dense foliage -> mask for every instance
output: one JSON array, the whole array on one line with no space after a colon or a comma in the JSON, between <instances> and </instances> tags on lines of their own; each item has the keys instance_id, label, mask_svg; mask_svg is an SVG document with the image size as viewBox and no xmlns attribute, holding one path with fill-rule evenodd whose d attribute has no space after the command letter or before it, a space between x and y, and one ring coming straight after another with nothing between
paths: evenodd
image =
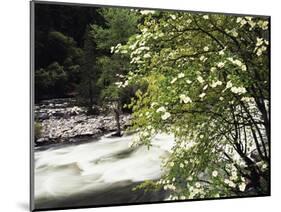
<instances>
[{"instance_id":1,"label":"dense foliage","mask_svg":"<svg viewBox=\"0 0 281 212\"><path fill-rule=\"evenodd\" d=\"M229 196L267 194L269 190L269 141L270 137L269 126L269 89L268 22L267 18L249 17L240 17L210 14L192 14L180 12L168 12L142 11L145 17L143 24L139 25L141 33L135 36L131 37L127 45L116 46L115 52L128 53L131 59L131 63L134 67L123 84L135 83L139 81L148 83L148 90L144 92L138 92L138 97L132 102L134 130L138 131L139 135L134 143L150 145L151 138L159 133L166 133L175 135L175 145L168 160L163 162L163 168L168 172L161 180L156 183L156 187L171 191L170 199L208 198Z\"/></svg>"},{"instance_id":2,"label":"dense foliage","mask_svg":"<svg viewBox=\"0 0 281 212\"><path fill-rule=\"evenodd\" d=\"M106 21L105 28L98 25L91 25L91 33L94 39L97 44L97 49L104 52L104 54L97 58L97 65L100 69L100 73L98 81L98 85L102 88L102 92L100 98L101 102L121 101L123 96L125 101L130 100L129 96L127 97L125 96L129 93L124 93L122 89L118 89L118 85L116 83L119 79L126 75L129 69L130 61L128 57L123 55L119 55L113 54L113 49L110 47L118 45L127 44L128 38L137 32L137 25L138 17L135 12L125 9L117 9L119 10L109 8L105 9L101 9L100 12L103 16Z\"/></svg>"}]
</instances>

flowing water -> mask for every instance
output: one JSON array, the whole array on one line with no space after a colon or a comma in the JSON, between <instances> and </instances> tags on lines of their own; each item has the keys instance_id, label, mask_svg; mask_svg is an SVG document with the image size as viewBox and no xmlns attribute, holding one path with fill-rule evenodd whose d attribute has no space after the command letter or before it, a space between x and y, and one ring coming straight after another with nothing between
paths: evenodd
<instances>
[{"instance_id":1,"label":"flowing water","mask_svg":"<svg viewBox=\"0 0 281 212\"><path fill-rule=\"evenodd\" d=\"M43 150L35 150L35 204L37 209L52 208L86 206L95 206L113 204L119 204L160 201L165 199L167 195L164 191L146 192L140 190L136 191L131 191L135 186L146 180L158 180L163 173L161 166L161 160L169 155L169 151L173 145L173 136L169 135L157 135L152 141L152 147L148 150L146 146L141 146L130 148L133 135L115 138L104 135L99 141L94 140L82 144L53 147Z\"/></svg>"}]
</instances>

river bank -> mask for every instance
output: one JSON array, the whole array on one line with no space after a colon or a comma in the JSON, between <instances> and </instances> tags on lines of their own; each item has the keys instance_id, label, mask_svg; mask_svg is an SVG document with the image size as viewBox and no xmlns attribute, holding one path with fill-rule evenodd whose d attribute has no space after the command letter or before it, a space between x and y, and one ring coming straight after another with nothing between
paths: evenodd
<instances>
[{"instance_id":1,"label":"river bank","mask_svg":"<svg viewBox=\"0 0 281 212\"><path fill-rule=\"evenodd\" d=\"M60 143L73 143L82 142L86 141L90 139L98 139L103 135L107 133L116 131L116 124L114 115L109 113L100 115L86 115L86 109L77 105L74 99L53 99L51 100L47 100L40 102L40 104L35 105L35 118L36 122L35 127L39 128L35 134L35 145L38 146L55 144ZM120 125L123 130L129 126L130 118L130 114L120 114Z\"/></svg>"}]
</instances>

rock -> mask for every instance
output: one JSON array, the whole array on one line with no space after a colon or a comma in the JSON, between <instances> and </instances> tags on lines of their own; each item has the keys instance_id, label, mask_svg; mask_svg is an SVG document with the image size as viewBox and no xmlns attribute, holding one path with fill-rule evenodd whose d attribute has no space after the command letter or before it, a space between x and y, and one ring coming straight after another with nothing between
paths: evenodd
<instances>
[{"instance_id":1,"label":"rock","mask_svg":"<svg viewBox=\"0 0 281 212\"><path fill-rule=\"evenodd\" d=\"M65 115L65 113L61 111L54 111L54 113L52 113L53 116L58 117L64 117Z\"/></svg>"},{"instance_id":2,"label":"rock","mask_svg":"<svg viewBox=\"0 0 281 212\"><path fill-rule=\"evenodd\" d=\"M84 109L80 107L76 106L70 107L71 104L74 105L73 102L69 103L63 102L60 100L48 100L39 105L36 105L35 110L35 117L41 122L42 128L42 138L38 139L38 143L63 142L74 142L82 140L86 140L90 138L97 138L103 134L108 132L112 132L116 131L116 124L115 117L112 115L104 116L106 115L87 115ZM121 115L120 120L121 128L124 129L128 123L130 119L130 115Z\"/></svg>"},{"instance_id":3,"label":"rock","mask_svg":"<svg viewBox=\"0 0 281 212\"><path fill-rule=\"evenodd\" d=\"M39 113L38 115L38 119L41 120L45 120L49 118L49 115L46 113Z\"/></svg>"},{"instance_id":4,"label":"rock","mask_svg":"<svg viewBox=\"0 0 281 212\"><path fill-rule=\"evenodd\" d=\"M49 139L47 138L40 138L35 141L38 143L44 143L49 141Z\"/></svg>"},{"instance_id":5,"label":"rock","mask_svg":"<svg viewBox=\"0 0 281 212\"><path fill-rule=\"evenodd\" d=\"M82 109L76 106L75 106L71 108L70 109L68 112L70 115L77 115L82 113L84 111Z\"/></svg>"},{"instance_id":6,"label":"rock","mask_svg":"<svg viewBox=\"0 0 281 212\"><path fill-rule=\"evenodd\" d=\"M114 133L113 133L109 136L114 137L122 137L123 135L122 131L121 133L116 132Z\"/></svg>"}]
</instances>

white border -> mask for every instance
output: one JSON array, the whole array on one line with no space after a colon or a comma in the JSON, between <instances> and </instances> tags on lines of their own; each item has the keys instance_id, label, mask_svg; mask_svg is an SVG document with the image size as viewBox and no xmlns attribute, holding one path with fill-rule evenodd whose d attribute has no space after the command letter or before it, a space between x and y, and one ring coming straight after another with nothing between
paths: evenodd
<instances>
[{"instance_id":1,"label":"white border","mask_svg":"<svg viewBox=\"0 0 281 212\"><path fill-rule=\"evenodd\" d=\"M1 170L0 190L2 199L0 206L0 211L28 211L29 189L29 72L29 2L26 0L8 0L1 2L0 20L1 22L1 46L1 64L0 89L1 93L0 120L1 138L0 142ZM249 211L277 211L273 208L280 208L281 194L281 188L280 183L281 177L280 158L281 144L279 131L280 127L279 123L281 106L280 102L281 80L280 60L281 32L280 22L281 18L280 8L277 0L269 0L265 1L259 0L252 1L240 0L234 0L230 1L222 0L153 0L67 0L68 2L113 5L148 7L174 9L182 9L198 11L203 11L271 15L272 31L271 43L272 49L271 57L272 65L271 73L272 103L272 126L271 130L272 134L272 197L193 202L132 206L113 207L90 209L80 209L75 211L97 211L111 212L109 211L122 212L151 210L158 211L181 211L185 210L192 211L240 212Z\"/></svg>"}]
</instances>

